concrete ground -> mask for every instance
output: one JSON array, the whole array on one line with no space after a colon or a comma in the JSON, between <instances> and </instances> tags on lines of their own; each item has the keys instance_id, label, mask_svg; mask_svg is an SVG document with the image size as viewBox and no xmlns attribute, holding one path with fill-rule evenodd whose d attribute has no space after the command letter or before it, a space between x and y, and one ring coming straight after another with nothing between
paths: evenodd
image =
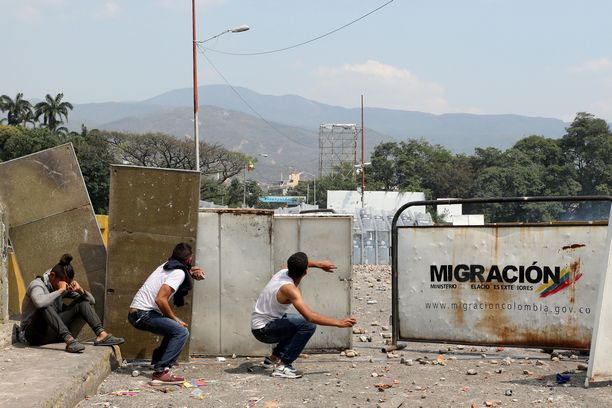
<instances>
[{"instance_id":1,"label":"concrete ground","mask_svg":"<svg viewBox=\"0 0 612 408\"><path fill-rule=\"evenodd\" d=\"M577 407L612 406L612 389L605 384L587 389L583 388L586 372L581 370L587 359L570 351L561 351L556 358L535 349L477 347L423 343L408 343L407 348L392 354L382 353L391 309L390 267L360 267L354 269L354 310L358 323L354 330L354 349L358 355L351 357L336 352L331 354L311 354L298 359L294 365L305 373L303 379L289 380L270 377L270 372L259 366L260 358L236 357L220 362L215 358L196 358L174 371L190 380L203 379L206 384L198 388L188 388L177 386L152 387L147 384L152 372L146 365L134 362L113 372L100 386L97 393L79 404L78 408L111 407L326 407L511 407ZM556 373L568 373L570 380L564 384L557 384ZM193 393L200 393L201 400Z\"/></svg>"},{"instance_id":2,"label":"concrete ground","mask_svg":"<svg viewBox=\"0 0 612 408\"><path fill-rule=\"evenodd\" d=\"M94 394L99 384L111 373L111 366L117 366L113 347L96 347L88 344L84 353L74 354L64 352L65 344L55 344L38 347L26 347L20 344L15 344L0 349L0 407L22 408L35 407L73 407L88 395Z\"/></svg>"}]
</instances>

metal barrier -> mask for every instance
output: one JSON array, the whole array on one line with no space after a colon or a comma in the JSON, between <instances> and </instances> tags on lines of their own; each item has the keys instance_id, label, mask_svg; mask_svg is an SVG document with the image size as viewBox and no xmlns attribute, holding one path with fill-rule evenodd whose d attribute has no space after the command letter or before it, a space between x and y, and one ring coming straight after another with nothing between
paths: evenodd
<instances>
[{"instance_id":1,"label":"metal barrier","mask_svg":"<svg viewBox=\"0 0 612 408\"><path fill-rule=\"evenodd\" d=\"M403 211L412 206L423 205L552 202L612 201L612 196L565 197L522 197L430 200L409 203L399 208L392 220L392 302L393 344L400 340L491 345L588 348L590 344L592 328L596 307L595 301L600 277L597 273L606 271L597 255L605 253L605 223L521 224L508 225L399 227L398 220ZM400 274L399 266L420 267L425 261L428 265L426 276ZM411 244L411 252L401 252L399 246L405 242ZM585 241L578 243L570 241L573 233ZM567 228L562 237L558 236L560 228ZM535 258L523 259L528 251ZM409 318L401 319L408 311L412 313ZM581 280L578 290L574 283Z\"/></svg>"}]
</instances>

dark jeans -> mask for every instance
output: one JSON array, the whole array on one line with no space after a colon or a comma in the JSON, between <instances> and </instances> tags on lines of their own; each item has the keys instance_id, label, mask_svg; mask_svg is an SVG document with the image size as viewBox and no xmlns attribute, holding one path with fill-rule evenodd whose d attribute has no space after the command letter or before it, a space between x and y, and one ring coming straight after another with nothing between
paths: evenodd
<instances>
[{"instance_id":1,"label":"dark jeans","mask_svg":"<svg viewBox=\"0 0 612 408\"><path fill-rule=\"evenodd\" d=\"M63 305L62 311L58 313L53 306L37 309L30 323L25 330L25 336L29 344L34 346L65 341L67 337L81 330L81 329L86 322L96 335L96 336L103 331L102 323L90 304L84 297L79 297L68 305Z\"/></svg>"},{"instance_id":2,"label":"dark jeans","mask_svg":"<svg viewBox=\"0 0 612 408\"><path fill-rule=\"evenodd\" d=\"M316 325L305 320L301 315L291 314L289 315L285 314L282 318L271 321L264 328L252 330L253 335L261 342L269 344L278 343L272 351L273 355L280 358L285 364L291 364L297 359L316 330Z\"/></svg>"},{"instance_id":3,"label":"dark jeans","mask_svg":"<svg viewBox=\"0 0 612 408\"><path fill-rule=\"evenodd\" d=\"M132 326L139 330L148 331L164 337L159 347L153 351L152 362L155 372L160 372L167 368L171 368L176 362L189 336L189 330L182 326L176 321L164 316L159 312L152 310L150 311L139 310L128 314L128 320Z\"/></svg>"}]
</instances>

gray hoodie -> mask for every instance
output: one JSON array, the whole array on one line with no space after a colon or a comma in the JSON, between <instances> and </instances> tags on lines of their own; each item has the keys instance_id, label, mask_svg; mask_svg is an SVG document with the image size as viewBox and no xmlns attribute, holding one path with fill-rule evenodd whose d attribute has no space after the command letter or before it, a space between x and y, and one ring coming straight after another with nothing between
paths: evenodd
<instances>
[{"instance_id":1,"label":"gray hoodie","mask_svg":"<svg viewBox=\"0 0 612 408\"><path fill-rule=\"evenodd\" d=\"M23 333L31 322L36 310L41 308L52 307L59 313L62 312L63 298L76 298L81 295L73 292L64 292L63 294L53 288L49 281L49 277L50 269L44 273L42 277L38 277L31 282L28 286L23 300L22 307L20 330ZM84 295L91 305L95 304L95 300L93 296L90 292L86 291Z\"/></svg>"}]
</instances>

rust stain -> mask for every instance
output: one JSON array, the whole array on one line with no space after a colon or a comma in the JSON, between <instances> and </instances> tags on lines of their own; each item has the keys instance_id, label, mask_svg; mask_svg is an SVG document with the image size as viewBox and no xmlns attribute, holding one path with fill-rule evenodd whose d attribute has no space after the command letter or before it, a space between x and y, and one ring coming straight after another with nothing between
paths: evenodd
<instances>
[{"instance_id":1,"label":"rust stain","mask_svg":"<svg viewBox=\"0 0 612 408\"><path fill-rule=\"evenodd\" d=\"M491 335L500 336L499 328L510 324L505 310L499 309L498 310L494 309L486 309L482 311L483 315L478 322L478 327L483 329ZM478 301L487 304L503 304L508 302L510 295L507 290L497 289L491 284L488 289L479 289L479 297Z\"/></svg>"},{"instance_id":2,"label":"rust stain","mask_svg":"<svg viewBox=\"0 0 612 408\"><path fill-rule=\"evenodd\" d=\"M571 304L575 304L576 300L576 276L580 273L581 265L581 259L579 258L569 264L572 284L570 284L569 291L569 300Z\"/></svg>"},{"instance_id":3,"label":"rust stain","mask_svg":"<svg viewBox=\"0 0 612 408\"><path fill-rule=\"evenodd\" d=\"M574 250L578 248L584 247L587 245L583 244L570 244L572 245L567 245L562 247L561 249L564 250Z\"/></svg>"}]
</instances>

